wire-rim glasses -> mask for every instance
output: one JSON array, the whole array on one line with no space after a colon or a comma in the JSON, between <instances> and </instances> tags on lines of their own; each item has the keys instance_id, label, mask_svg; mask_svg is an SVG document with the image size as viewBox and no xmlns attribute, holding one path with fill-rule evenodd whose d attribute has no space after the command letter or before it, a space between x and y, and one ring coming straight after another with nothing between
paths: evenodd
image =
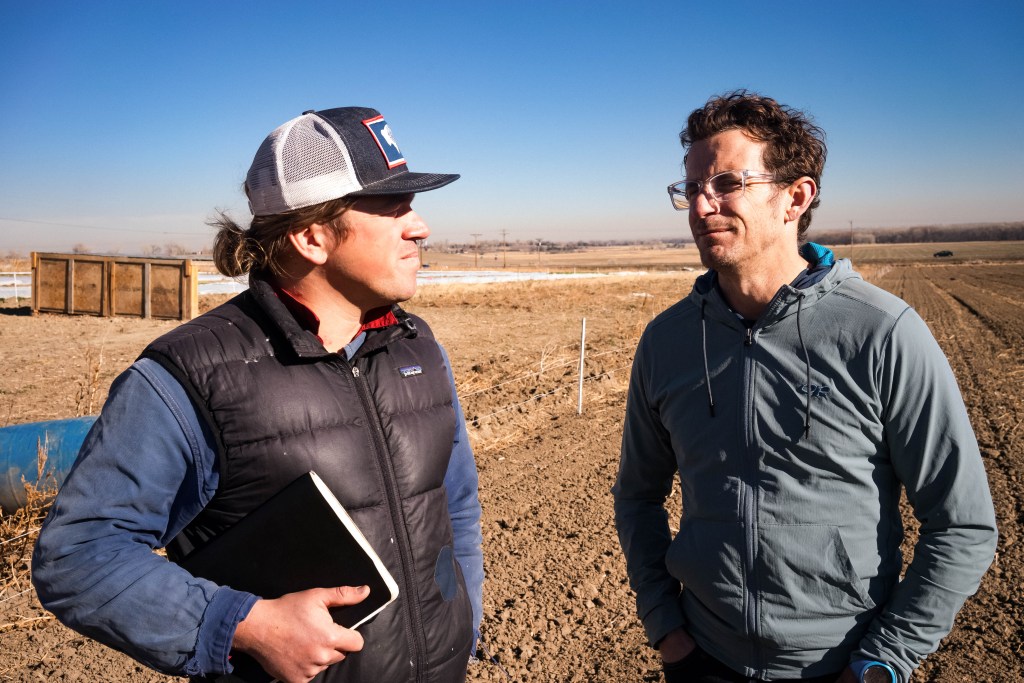
<instances>
[{"instance_id":1,"label":"wire-rim glasses","mask_svg":"<svg viewBox=\"0 0 1024 683\"><path fill-rule=\"evenodd\" d=\"M764 172L745 169L741 170L728 170L714 175L703 181L691 180L683 180L668 186L667 190L673 206L676 210L687 210L700 194L704 193L713 204L718 205L735 199L743 195L748 184L754 184L750 180L764 180L770 182L777 181L776 176Z\"/></svg>"}]
</instances>

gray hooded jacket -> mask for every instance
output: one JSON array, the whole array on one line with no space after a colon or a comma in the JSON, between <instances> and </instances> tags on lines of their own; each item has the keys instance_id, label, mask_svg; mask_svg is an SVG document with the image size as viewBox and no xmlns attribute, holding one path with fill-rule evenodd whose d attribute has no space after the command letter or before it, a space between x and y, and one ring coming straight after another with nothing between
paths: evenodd
<instances>
[{"instance_id":1,"label":"gray hooded jacket","mask_svg":"<svg viewBox=\"0 0 1024 683\"><path fill-rule=\"evenodd\" d=\"M689 296L658 316L645 331L635 357L629 393L619 475L614 487L616 522L640 616L652 644L679 626L687 629L702 649L745 675L767 679L818 676L843 669L851 660L868 659L891 663L905 681L923 658L935 650L993 558L996 538L994 513L979 450L956 382L945 357L922 320L904 301L863 281L844 258L819 282L804 289L783 286L755 325L748 330L722 299L711 272L699 278ZM902 485L922 527L912 563L902 578L900 498ZM664 505L677 469L680 474L683 510L678 533L672 538Z\"/></svg>"}]
</instances>

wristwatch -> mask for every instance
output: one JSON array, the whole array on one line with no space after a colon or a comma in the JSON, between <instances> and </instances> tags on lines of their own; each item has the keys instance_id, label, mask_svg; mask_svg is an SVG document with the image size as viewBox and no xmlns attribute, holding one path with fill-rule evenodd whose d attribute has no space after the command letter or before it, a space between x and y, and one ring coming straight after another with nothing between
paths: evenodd
<instances>
[{"instance_id":1,"label":"wristwatch","mask_svg":"<svg viewBox=\"0 0 1024 683\"><path fill-rule=\"evenodd\" d=\"M880 662L875 661L868 662L860 672L858 679L859 683L899 683L895 670L890 665Z\"/></svg>"}]
</instances>

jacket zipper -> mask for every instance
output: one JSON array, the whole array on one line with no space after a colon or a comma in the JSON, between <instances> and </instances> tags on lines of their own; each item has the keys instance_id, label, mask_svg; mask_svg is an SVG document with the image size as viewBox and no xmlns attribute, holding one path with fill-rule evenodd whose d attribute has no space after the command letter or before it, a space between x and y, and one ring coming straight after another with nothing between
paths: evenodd
<instances>
[{"instance_id":1,"label":"jacket zipper","mask_svg":"<svg viewBox=\"0 0 1024 683\"><path fill-rule=\"evenodd\" d=\"M754 386L753 360L749 352L745 354L744 367L744 420L743 431L745 442L747 476L742 489L742 511L746 533L745 565L746 577L746 599L745 622L746 630L752 639L755 663L758 671L758 677L762 673L759 637L760 606L756 564L759 530L757 507L759 464L753 436L754 412L753 406ZM744 343L745 347L754 347L754 328L748 326Z\"/></svg>"},{"instance_id":2,"label":"jacket zipper","mask_svg":"<svg viewBox=\"0 0 1024 683\"><path fill-rule=\"evenodd\" d=\"M412 664L416 671L415 680L421 681L426 668L425 661L426 646L421 611L412 575L413 571L412 553L409 541L404 531L405 527L404 517L397 494L397 484L392 462L388 456L389 450L375 405L358 366L353 361L350 366L354 385L365 413L371 425L373 450L384 479L384 491L391 515L392 525L399 554L402 570L401 574L402 588L405 598L402 602L408 617L407 635L414 648Z\"/></svg>"}]
</instances>

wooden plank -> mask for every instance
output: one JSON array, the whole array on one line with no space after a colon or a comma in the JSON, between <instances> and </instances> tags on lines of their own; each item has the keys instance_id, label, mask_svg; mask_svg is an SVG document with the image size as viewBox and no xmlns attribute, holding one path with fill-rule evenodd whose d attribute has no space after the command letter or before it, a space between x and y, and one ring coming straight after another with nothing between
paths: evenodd
<instances>
[{"instance_id":1,"label":"wooden plank","mask_svg":"<svg viewBox=\"0 0 1024 683\"><path fill-rule=\"evenodd\" d=\"M142 317L148 320L151 316L151 263L146 262L143 267L142 298Z\"/></svg>"},{"instance_id":2,"label":"wooden plank","mask_svg":"<svg viewBox=\"0 0 1024 683\"><path fill-rule=\"evenodd\" d=\"M31 300L31 307L33 314L38 313L39 307L39 284L40 280L39 273L39 256L37 252L31 252L32 289Z\"/></svg>"},{"instance_id":3,"label":"wooden plank","mask_svg":"<svg viewBox=\"0 0 1024 683\"><path fill-rule=\"evenodd\" d=\"M101 278L100 307L100 315L104 317L110 317L113 315L114 283L114 278L112 265L113 261L110 259L105 259L103 263L103 268Z\"/></svg>"},{"instance_id":4,"label":"wooden plank","mask_svg":"<svg viewBox=\"0 0 1024 683\"><path fill-rule=\"evenodd\" d=\"M187 296L186 304L183 311L182 320L190 320L194 318L198 315L199 308L198 303L198 268L194 261L190 259L185 261L185 281L183 284L183 289Z\"/></svg>"},{"instance_id":5,"label":"wooden plank","mask_svg":"<svg viewBox=\"0 0 1024 683\"><path fill-rule=\"evenodd\" d=\"M65 312L68 314L74 314L74 265L75 261L73 257L69 257L67 260L65 284Z\"/></svg>"}]
</instances>

